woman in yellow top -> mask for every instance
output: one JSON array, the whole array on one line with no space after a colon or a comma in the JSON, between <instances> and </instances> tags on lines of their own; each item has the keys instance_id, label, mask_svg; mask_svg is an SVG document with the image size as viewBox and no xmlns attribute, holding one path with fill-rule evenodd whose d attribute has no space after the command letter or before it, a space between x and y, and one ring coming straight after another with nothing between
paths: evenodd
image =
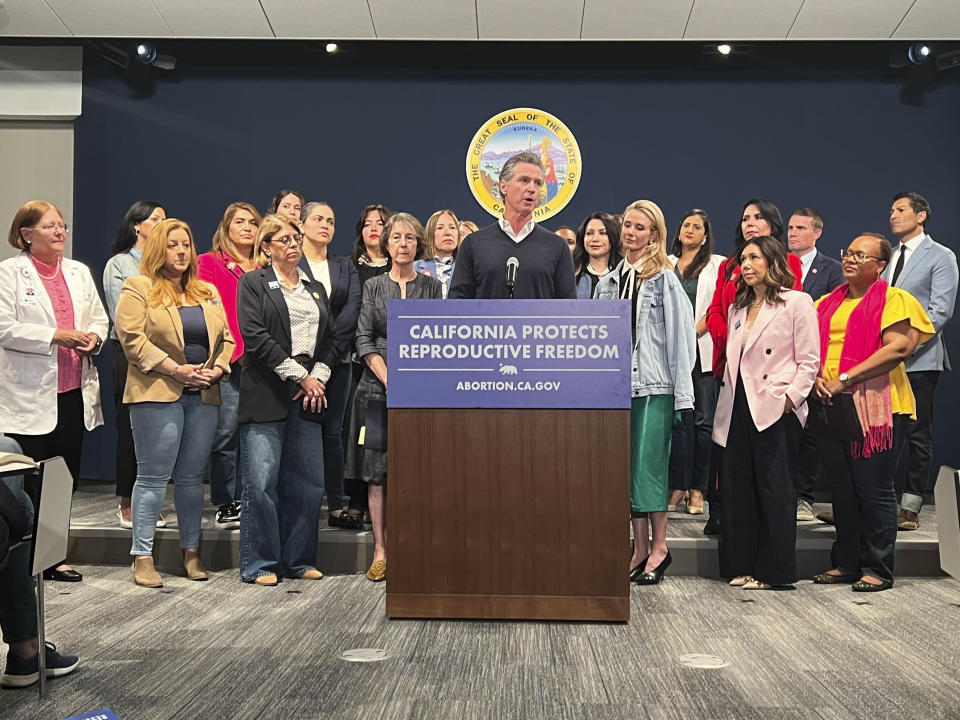
<instances>
[{"instance_id":1,"label":"woman in yellow top","mask_svg":"<svg viewBox=\"0 0 960 720\"><path fill-rule=\"evenodd\" d=\"M897 505L894 484L894 474L907 418L914 417L914 397L902 362L912 354L918 343L932 337L935 330L920 303L905 291L888 285L880 276L893 254L889 241L881 234L865 233L857 237L843 253L842 272L847 282L817 302L821 339L821 370L814 390L824 403L840 392L851 391L864 433L863 442L818 439L824 468L832 469L833 504L837 538L832 552L836 567L813 578L819 584L852 583L853 591L870 592L889 589L893 584L894 551L897 529Z\"/></svg>"}]
</instances>

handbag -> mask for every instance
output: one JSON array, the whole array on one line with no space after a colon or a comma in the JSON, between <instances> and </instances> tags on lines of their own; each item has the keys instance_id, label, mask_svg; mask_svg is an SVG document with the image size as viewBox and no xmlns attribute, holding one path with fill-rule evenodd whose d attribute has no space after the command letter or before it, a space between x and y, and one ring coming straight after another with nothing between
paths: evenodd
<instances>
[{"instance_id":1,"label":"handbag","mask_svg":"<svg viewBox=\"0 0 960 720\"><path fill-rule=\"evenodd\" d=\"M864 433L851 393L843 392L832 397L830 406L825 404L813 393L808 399L808 409L807 428L812 434L829 439L844 441L863 441Z\"/></svg>"}]
</instances>

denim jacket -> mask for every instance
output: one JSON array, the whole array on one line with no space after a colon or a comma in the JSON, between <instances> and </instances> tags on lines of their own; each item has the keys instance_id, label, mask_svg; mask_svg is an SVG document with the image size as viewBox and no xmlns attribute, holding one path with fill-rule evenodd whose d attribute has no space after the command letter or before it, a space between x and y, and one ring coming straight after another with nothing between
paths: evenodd
<instances>
[{"instance_id":1,"label":"denim jacket","mask_svg":"<svg viewBox=\"0 0 960 720\"><path fill-rule=\"evenodd\" d=\"M696 337L692 307L677 277L672 271L663 270L642 283L639 292L634 345L631 364L631 397L674 394L676 410L693 409L694 399L692 372L696 357ZM623 261L599 281L593 297L599 299L618 299L620 295L620 282L623 265Z\"/></svg>"}]
</instances>

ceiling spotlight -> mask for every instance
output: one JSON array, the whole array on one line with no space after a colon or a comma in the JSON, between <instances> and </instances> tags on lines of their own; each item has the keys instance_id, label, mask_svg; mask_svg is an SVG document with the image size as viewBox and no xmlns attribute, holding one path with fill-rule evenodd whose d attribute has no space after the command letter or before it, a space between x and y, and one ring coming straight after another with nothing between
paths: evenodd
<instances>
[{"instance_id":1,"label":"ceiling spotlight","mask_svg":"<svg viewBox=\"0 0 960 720\"><path fill-rule=\"evenodd\" d=\"M908 59L913 65L922 65L927 62L931 54L931 47L925 43L917 42L910 46L907 53Z\"/></svg>"},{"instance_id":2,"label":"ceiling spotlight","mask_svg":"<svg viewBox=\"0 0 960 720\"><path fill-rule=\"evenodd\" d=\"M325 45L325 49L327 53L336 53L339 48L337 44L338 43L330 42Z\"/></svg>"},{"instance_id":3,"label":"ceiling spotlight","mask_svg":"<svg viewBox=\"0 0 960 720\"><path fill-rule=\"evenodd\" d=\"M149 65L153 64L157 58L157 50L154 45L146 43L141 43L137 45L136 50L137 58L142 64Z\"/></svg>"},{"instance_id":4,"label":"ceiling spotlight","mask_svg":"<svg viewBox=\"0 0 960 720\"><path fill-rule=\"evenodd\" d=\"M732 50L732 46L726 43L717 45L716 49L719 54L726 56L731 54Z\"/></svg>"}]
</instances>

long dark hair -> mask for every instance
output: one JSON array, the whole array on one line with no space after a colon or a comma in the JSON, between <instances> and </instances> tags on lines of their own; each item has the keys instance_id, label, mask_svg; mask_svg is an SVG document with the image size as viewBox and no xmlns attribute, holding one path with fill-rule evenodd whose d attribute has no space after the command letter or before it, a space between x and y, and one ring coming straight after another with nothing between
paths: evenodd
<instances>
[{"instance_id":1,"label":"long dark hair","mask_svg":"<svg viewBox=\"0 0 960 720\"><path fill-rule=\"evenodd\" d=\"M385 205L379 204L370 204L363 209L357 221L355 231L356 234L354 246L350 256L355 265L359 264L360 258L366 256L366 248L363 241L362 233L365 221L368 214L373 211L378 212L385 226L388 219L393 213Z\"/></svg>"},{"instance_id":2,"label":"long dark hair","mask_svg":"<svg viewBox=\"0 0 960 720\"><path fill-rule=\"evenodd\" d=\"M285 197L289 195L294 195L300 200L301 208L306 203L305 196L298 190L287 188L282 189L272 198L264 215L276 214L278 206Z\"/></svg>"},{"instance_id":3,"label":"long dark hair","mask_svg":"<svg viewBox=\"0 0 960 720\"><path fill-rule=\"evenodd\" d=\"M159 203L147 200L141 200L132 204L125 214L123 219L117 231L115 239L111 248L111 253L115 255L127 251L137 243L137 235L136 226L151 216L155 209L162 208L166 214L166 209Z\"/></svg>"},{"instance_id":4,"label":"long dark hair","mask_svg":"<svg viewBox=\"0 0 960 720\"><path fill-rule=\"evenodd\" d=\"M789 266L787 252L781 241L769 236L760 236L747 241L741 250L741 254L749 245L756 245L760 250L767 264L767 271L764 285L762 289L764 295L763 299L772 304L784 304L781 294L783 288L791 289L795 283L796 278ZM741 273L736 280L736 292L733 304L738 309L749 306L757 297L757 291L745 282ZM741 264L738 257L737 265Z\"/></svg>"},{"instance_id":5,"label":"long dark hair","mask_svg":"<svg viewBox=\"0 0 960 720\"><path fill-rule=\"evenodd\" d=\"M686 219L692 216L697 216L702 220L705 232L704 241L693 260L682 273L683 278L696 278L708 263L715 250L715 245L709 216L705 210L695 208L686 211L677 227L669 253L679 259L684 249L680 239L681 228Z\"/></svg>"},{"instance_id":6,"label":"long dark hair","mask_svg":"<svg viewBox=\"0 0 960 720\"><path fill-rule=\"evenodd\" d=\"M742 229L742 217L747 208L751 205L756 205L762 218L770 224L770 231L769 236L783 244L783 222L781 214L776 205L764 198L751 198L745 202L738 217L734 238L734 250L726 267L725 278L729 280L734 268L739 266L739 258L745 244Z\"/></svg>"},{"instance_id":7,"label":"long dark hair","mask_svg":"<svg viewBox=\"0 0 960 720\"><path fill-rule=\"evenodd\" d=\"M612 214L604 212L595 212L584 219L576 233L576 241L573 258L577 281L586 270L589 260L589 256L585 249L585 234L590 221L596 219L600 220L606 229L608 241L610 246L610 253L608 257L608 269L613 269L619 262L622 256L620 234L620 224Z\"/></svg>"}]
</instances>

